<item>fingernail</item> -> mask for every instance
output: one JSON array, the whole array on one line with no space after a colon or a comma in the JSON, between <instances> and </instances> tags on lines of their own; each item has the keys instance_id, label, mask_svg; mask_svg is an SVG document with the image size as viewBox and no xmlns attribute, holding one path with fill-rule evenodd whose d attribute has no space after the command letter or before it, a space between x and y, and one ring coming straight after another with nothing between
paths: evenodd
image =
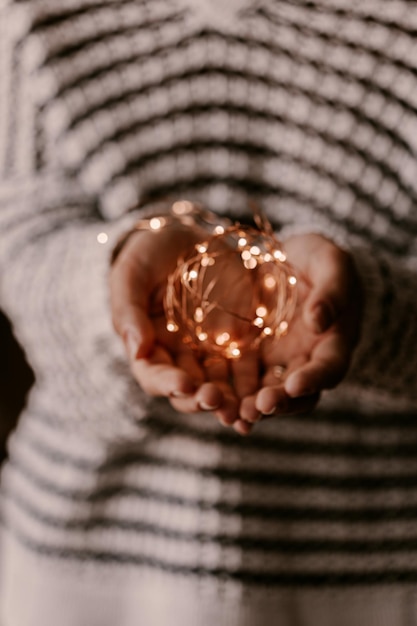
<instances>
[{"instance_id":1,"label":"fingernail","mask_svg":"<svg viewBox=\"0 0 417 626\"><path fill-rule=\"evenodd\" d=\"M136 360L139 346L139 340L136 331L132 330L128 330L124 333L123 337L128 354L131 361Z\"/></svg>"},{"instance_id":2,"label":"fingernail","mask_svg":"<svg viewBox=\"0 0 417 626\"><path fill-rule=\"evenodd\" d=\"M219 405L210 405L206 403L202 402L200 402L199 405L202 410L207 411L212 411L218 409Z\"/></svg>"},{"instance_id":3,"label":"fingernail","mask_svg":"<svg viewBox=\"0 0 417 626\"><path fill-rule=\"evenodd\" d=\"M316 333L322 333L330 327L334 321L334 317L333 313L328 304L322 302L317 304L313 310L313 320L314 328Z\"/></svg>"},{"instance_id":4,"label":"fingernail","mask_svg":"<svg viewBox=\"0 0 417 626\"><path fill-rule=\"evenodd\" d=\"M264 415L271 415L275 413L277 408L275 405L273 408L268 411L266 411L265 410Z\"/></svg>"},{"instance_id":5,"label":"fingernail","mask_svg":"<svg viewBox=\"0 0 417 626\"><path fill-rule=\"evenodd\" d=\"M169 394L171 397L178 398L183 398L188 397L193 394L189 393L185 393L180 391L173 391Z\"/></svg>"},{"instance_id":6,"label":"fingernail","mask_svg":"<svg viewBox=\"0 0 417 626\"><path fill-rule=\"evenodd\" d=\"M252 430L254 425L245 421L246 420L240 420L234 424L234 429L239 435L244 436L248 436L251 432Z\"/></svg>"}]
</instances>

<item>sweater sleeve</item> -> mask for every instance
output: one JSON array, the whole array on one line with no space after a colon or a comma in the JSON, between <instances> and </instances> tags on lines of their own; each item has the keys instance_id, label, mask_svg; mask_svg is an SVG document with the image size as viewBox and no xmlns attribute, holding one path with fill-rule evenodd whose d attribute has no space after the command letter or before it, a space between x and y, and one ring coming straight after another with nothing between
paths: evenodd
<instances>
[{"instance_id":1,"label":"sweater sleeve","mask_svg":"<svg viewBox=\"0 0 417 626\"><path fill-rule=\"evenodd\" d=\"M384 410L417 411L417 256L412 253L403 258L385 254L380 250L352 245L351 250L362 283L365 302L361 338L354 355L346 384L352 394L358 393L363 400Z\"/></svg>"},{"instance_id":2,"label":"sweater sleeve","mask_svg":"<svg viewBox=\"0 0 417 626\"><path fill-rule=\"evenodd\" d=\"M71 109L71 102L56 110L56 93L65 77L62 71L52 74L43 61L66 36L76 37L78 31L64 21L70 5L50 3L19 3L6 0L0 7L0 306L10 318L17 336L35 373L36 382L29 399L30 411L65 428L82 428L86 434L91 426L93 435L135 438L146 429L144 417L151 412L150 405L159 401L148 399L131 376L122 343L112 328L108 288L109 257L117 239L144 212L128 213L125 206L115 215L106 215L99 206L98 194L83 188L79 173L64 165L61 158L66 153L54 135L58 123ZM62 31L47 26L62 12ZM78 66L68 61L68 68L75 71ZM87 34L79 31L81 39Z\"/></svg>"},{"instance_id":3,"label":"sweater sleeve","mask_svg":"<svg viewBox=\"0 0 417 626\"><path fill-rule=\"evenodd\" d=\"M92 425L103 434L136 437L143 417L148 411L151 400L145 396L130 374L122 343L112 328L108 288L109 256L120 234L129 228L138 215L132 214L113 221L105 221L94 212L94 203L80 194L74 181L55 175L38 175L35 179L3 181L0 187L0 305L12 320L16 335L25 349L29 361L35 372L36 384L30 398L31 409L39 412L44 417L69 425Z\"/></svg>"}]
</instances>

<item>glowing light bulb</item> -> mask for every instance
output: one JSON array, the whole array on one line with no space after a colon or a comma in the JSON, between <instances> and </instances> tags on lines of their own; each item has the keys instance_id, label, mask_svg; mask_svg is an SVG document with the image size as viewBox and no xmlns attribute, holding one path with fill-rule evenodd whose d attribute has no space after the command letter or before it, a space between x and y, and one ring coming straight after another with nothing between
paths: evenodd
<instances>
[{"instance_id":1,"label":"glowing light bulb","mask_svg":"<svg viewBox=\"0 0 417 626\"><path fill-rule=\"evenodd\" d=\"M150 220L149 225L150 229L151 229L155 231L159 230L161 227L165 225L165 219L163 218L155 217Z\"/></svg>"},{"instance_id":2,"label":"glowing light bulb","mask_svg":"<svg viewBox=\"0 0 417 626\"><path fill-rule=\"evenodd\" d=\"M238 358L241 354L241 352L236 342L231 342L228 347L226 352L227 356L231 357L232 358Z\"/></svg>"},{"instance_id":3,"label":"glowing light bulb","mask_svg":"<svg viewBox=\"0 0 417 626\"><path fill-rule=\"evenodd\" d=\"M256 312L257 316L261 317L265 317L267 313L267 308L263 305L261 305L256 308Z\"/></svg>"},{"instance_id":4,"label":"glowing light bulb","mask_svg":"<svg viewBox=\"0 0 417 626\"><path fill-rule=\"evenodd\" d=\"M192 203L188 201L184 200L179 200L181 201L178 201L173 204L171 209L174 214L180 216L185 215L192 212L194 207Z\"/></svg>"},{"instance_id":5,"label":"glowing light bulb","mask_svg":"<svg viewBox=\"0 0 417 626\"><path fill-rule=\"evenodd\" d=\"M278 329L280 333L280 334L284 334L288 329L288 322L284 320L279 324Z\"/></svg>"},{"instance_id":6,"label":"glowing light bulb","mask_svg":"<svg viewBox=\"0 0 417 626\"><path fill-rule=\"evenodd\" d=\"M202 322L204 318L204 314L202 309L201 307L197 307L194 313L194 320L197 322Z\"/></svg>"},{"instance_id":7,"label":"glowing light bulb","mask_svg":"<svg viewBox=\"0 0 417 626\"><path fill-rule=\"evenodd\" d=\"M287 257L286 256L281 250L276 250L273 252L273 256L282 263L285 262Z\"/></svg>"},{"instance_id":8,"label":"glowing light bulb","mask_svg":"<svg viewBox=\"0 0 417 626\"><path fill-rule=\"evenodd\" d=\"M216 337L215 341L218 346L223 346L228 340L229 342L230 337L229 333L225 332Z\"/></svg>"},{"instance_id":9,"label":"glowing light bulb","mask_svg":"<svg viewBox=\"0 0 417 626\"><path fill-rule=\"evenodd\" d=\"M109 238L108 237L107 233L103 232L102 232L97 235L97 242L101 244L105 244L107 243Z\"/></svg>"},{"instance_id":10,"label":"glowing light bulb","mask_svg":"<svg viewBox=\"0 0 417 626\"><path fill-rule=\"evenodd\" d=\"M271 275L269 274L265 276L264 280L264 284L267 289L273 289L276 285L276 281L274 277Z\"/></svg>"},{"instance_id":11,"label":"glowing light bulb","mask_svg":"<svg viewBox=\"0 0 417 626\"><path fill-rule=\"evenodd\" d=\"M279 242L275 240L268 227L262 228L263 222L256 228L223 222L218 223L216 216L184 201L174 204L169 220L187 225L203 222L210 233L206 238L194 243L191 256L186 257L180 256L176 268L169 277L164 301L167 329L171 332L180 331L179 340L196 351L201 359L210 354L229 359L238 359L246 350L257 347L270 336L278 338L288 329L288 322L293 315L297 296L295 270L291 270L291 265L282 266L286 258ZM151 229L150 220L146 220L145 228Z\"/></svg>"},{"instance_id":12,"label":"glowing light bulb","mask_svg":"<svg viewBox=\"0 0 417 626\"><path fill-rule=\"evenodd\" d=\"M251 259L245 260L244 261L244 266L248 269L254 269L258 264L257 260L253 257L249 258Z\"/></svg>"},{"instance_id":13,"label":"glowing light bulb","mask_svg":"<svg viewBox=\"0 0 417 626\"><path fill-rule=\"evenodd\" d=\"M275 378L280 379L281 379L285 372L286 368L283 366L278 365L273 367L273 374Z\"/></svg>"}]
</instances>

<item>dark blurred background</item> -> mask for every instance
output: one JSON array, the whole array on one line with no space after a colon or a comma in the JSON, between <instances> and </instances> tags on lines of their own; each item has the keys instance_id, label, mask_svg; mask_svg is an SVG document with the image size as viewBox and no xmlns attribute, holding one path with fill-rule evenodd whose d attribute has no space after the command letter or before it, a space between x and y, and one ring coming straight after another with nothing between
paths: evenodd
<instances>
[{"instance_id":1,"label":"dark blurred background","mask_svg":"<svg viewBox=\"0 0 417 626\"><path fill-rule=\"evenodd\" d=\"M0 310L0 465L6 457L6 443L8 435L13 429L17 422L20 413L25 403L27 394L34 381L34 376L32 371L26 361L23 351L13 336L12 326L4 314Z\"/></svg>"}]
</instances>

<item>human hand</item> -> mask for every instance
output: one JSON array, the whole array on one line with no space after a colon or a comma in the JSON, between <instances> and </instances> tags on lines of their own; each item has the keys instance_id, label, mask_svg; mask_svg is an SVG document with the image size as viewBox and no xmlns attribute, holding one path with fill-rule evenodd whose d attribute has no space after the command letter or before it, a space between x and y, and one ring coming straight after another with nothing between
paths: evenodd
<instances>
[{"instance_id":1,"label":"human hand","mask_svg":"<svg viewBox=\"0 0 417 626\"><path fill-rule=\"evenodd\" d=\"M335 387L344 377L348 369L354 349L358 341L361 318L361 292L359 280L351 256L320 235L311 234L289 238L284 247L288 259L299 271L297 308L287 335L278 339L266 339L261 346L262 386L255 394L249 394L241 401L240 418L234 424L234 429L243 434L248 434L254 423L266 415L289 414L311 411L317 403L322 390Z\"/></svg>"},{"instance_id":2,"label":"human hand","mask_svg":"<svg viewBox=\"0 0 417 626\"><path fill-rule=\"evenodd\" d=\"M238 418L239 394L255 392L259 385L257 360L251 355L247 355L232 364L220 358L202 360L182 339L180 334L167 332L163 301L168 277L176 267L178 258L194 248L195 244L208 237L205 231L176 222L156 231L148 230L138 231L126 241L110 272L110 295L113 323L116 331L124 341L133 375L145 392L152 396L166 396L174 408L182 412L193 412L210 409L224 425L233 423ZM234 383L233 389L230 382L233 377Z\"/></svg>"}]
</instances>

